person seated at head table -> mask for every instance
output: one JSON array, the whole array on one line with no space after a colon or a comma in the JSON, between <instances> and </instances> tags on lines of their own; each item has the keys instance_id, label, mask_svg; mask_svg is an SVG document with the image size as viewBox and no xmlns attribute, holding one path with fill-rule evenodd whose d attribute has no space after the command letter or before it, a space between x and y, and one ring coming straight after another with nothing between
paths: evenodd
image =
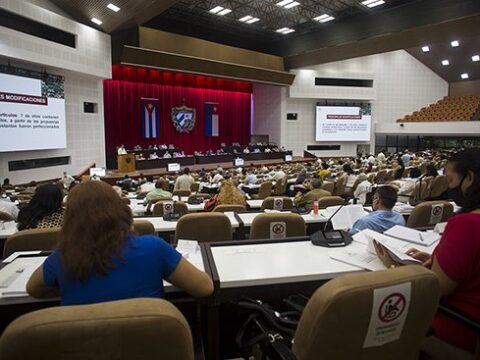
<instances>
[{"instance_id":1,"label":"person seated at head table","mask_svg":"<svg viewBox=\"0 0 480 360\"><path fill-rule=\"evenodd\" d=\"M321 188L323 182L318 178L316 178L308 182L304 182L304 186L309 190L307 193L303 194L300 192L298 192L293 201L295 206L302 206L309 210L313 210L313 203L315 199L319 199L327 196L331 196L331 193Z\"/></svg>"},{"instance_id":2,"label":"person seated at head table","mask_svg":"<svg viewBox=\"0 0 480 360\"><path fill-rule=\"evenodd\" d=\"M62 227L59 246L32 275L27 284L27 291L32 297L44 298L61 295L61 305L75 305L96 303L130 298L151 297L162 298L164 294L163 279L196 297L206 297L214 291L212 281L207 274L199 270L162 239L152 235L138 236L133 232L133 222L131 210L107 183L99 182L85 182L72 190L67 207L64 226Z\"/></svg>"},{"instance_id":3,"label":"person seated at head table","mask_svg":"<svg viewBox=\"0 0 480 360\"><path fill-rule=\"evenodd\" d=\"M191 191L191 186L194 182L195 184L195 180L190 174L190 170L188 167L184 168L183 173L182 175L177 177L174 187L174 191L181 190Z\"/></svg>"},{"instance_id":4,"label":"person seated at head table","mask_svg":"<svg viewBox=\"0 0 480 360\"><path fill-rule=\"evenodd\" d=\"M268 147L266 148L265 148L264 152L266 153L270 153L273 151Z\"/></svg>"},{"instance_id":5,"label":"person seated at head table","mask_svg":"<svg viewBox=\"0 0 480 360\"><path fill-rule=\"evenodd\" d=\"M172 156L169 151L166 151L163 156L163 158L172 158Z\"/></svg>"},{"instance_id":6,"label":"person seated at head table","mask_svg":"<svg viewBox=\"0 0 480 360\"><path fill-rule=\"evenodd\" d=\"M64 215L64 211L62 207L63 195L58 185L54 184L46 184L38 187L29 203L18 212L18 230L41 228L53 228L62 226Z\"/></svg>"},{"instance_id":7,"label":"person seated at head table","mask_svg":"<svg viewBox=\"0 0 480 360\"><path fill-rule=\"evenodd\" d=\"M206 211L213 211L217 205L239 205L247 207L246 199L242 192L237 189L233 180L231 179L226 179L221 182L220 190L219 193L214 196L210 199L205 202L204 209Z\"/></svg>"},{"instance_id":8,"label":"person seated at head table","mask_svg":"<svg viewBox=\"0 0 480 360\"><path fill-rule=\"evenodd\" d=\"M4 191L3 187L0 187L0 212L10 215L14 220L16 220L18 216L19 210L15 203L11 201L10 200L6 195Z\"/></svg>"},{"instance_id":9,"label":"person seated at head table","mask_svg":"<svg viewBox=\"0 0 480 360\"><path fill-rule=\"evenodd\" d=\"M172 193L169 192L165 190L163 190L163 185L166 180L162 178L161 178L156 181L154 190L148 192L145 198L147 203L150 203L153 199L162 197L166 197L167 198L172 197Z\"/></svg>"},{"instance_id":10,"label":"person seated at head table","mask_svg":"<svg viewBox=\"0 0 480 360\"><path fill-rule=\"evenodd\" d=\"M397 201L397 192L392 186L384 186L378 187L373 197L372 209L375 210L369 213L355 222L350 230L351 235L361 231L367 229L382 233L396 225L405 226L405 220L401 214L393 211L392 210Z\"/></svg>"},{"instance_id":11,"label":"person seated at head table","mask_svg":"<svg viewBox=\"0 0 480 360\"><path fill-rule=\"evenodd\" d=\"M117 154L120 155L126 155L127 153L127 152L123 144L117 149Z\"/></svg>"},{"instance_id":12,"label":"person seated at head table","mask_svg":"<svg viewBox=\"0 0 480 360\"><path fill-rule=\"evenodd\" d=\"M245 147L243 151L244 154L249 154L250 152L249 148L247 147Z\"/></svg>"},{"instance_id":13,"label":"person seated at head table","mask_svg":"<svg viewBox=\"0 0 480 360\"><path fill-rule=\"evenodd\" d=\"M420 261L437 275L440 282L440 287L443 304L456 310L476 322L480 322L480 184L480 148L472 148L454 153L448 161L446 174L450 193L455 203L461 207L460 213L449 219L446 227L432 255L413 248L407 251L407 254ZM429 347L435 346L436 338L465 351L473 358L478 342L478 334L473 330L461 324L455 320L441 313L437 313L432 324L434 336L427 339L422 350L428 353ZM387 267L401 266L393 260L382 245L375 243L377 254Z\"/></svg>"},{"instance_id":14,"label":"person seated at head table","mask_svg":"<svg viewBox=\"0 0 480 360\"><path fill-rule=\"evenodd\" d=\"M261 152L259 148L255 148L253 152L256 153L260 153Z\"/></svg>"}]
</instances>

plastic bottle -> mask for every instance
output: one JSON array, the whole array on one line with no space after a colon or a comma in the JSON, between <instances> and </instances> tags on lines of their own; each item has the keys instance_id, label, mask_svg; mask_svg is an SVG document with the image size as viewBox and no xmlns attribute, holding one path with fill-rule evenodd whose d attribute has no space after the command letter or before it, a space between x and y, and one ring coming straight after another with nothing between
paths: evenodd
<instances>
[{"instance_id":1,"label":"plastic bottle","mask_svg":"<svg viewBox=\"0 0 480 360\"><path fill-rule=\"evenodd\" d=\"M313 213L314 215L318 215L319 205L318 200L319 199L315 198L313 204Z\"/></svg>"}]
</instances>

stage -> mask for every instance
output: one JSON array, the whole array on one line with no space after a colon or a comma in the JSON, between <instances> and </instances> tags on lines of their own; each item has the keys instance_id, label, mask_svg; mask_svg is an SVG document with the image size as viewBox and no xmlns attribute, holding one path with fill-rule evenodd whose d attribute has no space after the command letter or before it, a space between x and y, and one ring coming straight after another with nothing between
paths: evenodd
<instances>
[{"instance_id":1,"label":"stage","mask_svg":"<svg viewBox=\"0 0 480 360\"><path fill-rule=\"evenodd\" d=\"M138 170L131 173L121 173L116 170L108 170L105 176L100 179L112 185L114 185L117 181L122 179L126 174L133 178L137 178L141 173L145 176L162 176L168 174L174 174L169 172L164 168L156 168L152 169ZM229 162L225 162L204 164L189 165L190 171L197 171L202 169L209 170L215 169L219 166L225 169L236 168L230 160ZM285 164L285 161L281 159L268 159L266 160L253 160L245 163L243 167L249 167L252 165L256 167L260 167L264 165L268 166L272 166L280 164ZM297 157L293 157L292 161L288 163L308 162L315 161L313 158Z\"/></svg>"}]
</instances>

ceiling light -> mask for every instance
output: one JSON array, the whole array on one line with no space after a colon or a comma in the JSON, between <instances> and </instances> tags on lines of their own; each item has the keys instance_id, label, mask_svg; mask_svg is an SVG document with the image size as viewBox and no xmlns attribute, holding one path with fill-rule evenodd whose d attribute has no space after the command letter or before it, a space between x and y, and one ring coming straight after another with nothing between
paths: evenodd
<instances>
[{"instance_id":1,"label":"ceiling light","mask_svg":"<svg viewBox=\"0 0 480 360\"><path fill-rule=\"evenodd\" d=\"M299 5L300 5L300 3L296 1L293 2L288 4L283 7L286 9L290 9Z\"/></svg>"},{"instance_id":2,"label":"ceiling light","mask_svg":"<svg viewBox=\"0 0 480 360\"><path fill-rule=\"evenodd\" d=\"M443 60L442 63L443 66L447 66L451 63L448 62L450 61L446 59L447 60Z\"/></svg>"},{"instance_id":3,"label":"ceiling light","mask_svg":"<svg viewBox=\"0 0 480 360\"><path fill-rule=\"evenodd\" d=\"M116 12L117 12L121 9L119 7L111 3L110 2L107 6L107 8L108 8L113 11Z\"/></svg>"},{"instance_id":4,"label":"ceiling light","mask_svg":"<svg viewBox=\"0 0 480 360\"><path fill-rule=\"evenodd\" d=\"M96 18L92 18L91 21L98 25L101 25L102 23L102 21Z\"/></svg>"},{"instance_id":5,"label":"ceiling light","mask_svg":"<svg viewBox=\"0 0 480 360\"><path fill-rule=\"evenodd\" d=\"M459 41L455 40L451 42L451 47L458 47L459 45Z\"/></svg>"},{"instance_id":6,"label":"ceiling light","mask_svg":"<svg viewBox=\"0 0 480 360\"><path fill-rule=\"evenodd\" d=\"M323 15L316 17L313 19L322 23L324 23L333 20L335 18L327 14L323 14Z\"/></svg>"},{"instance_id":7,"label":"ceiling light","mask_svg":"<svg viewBox=\"0 0 480 360\"><path fill-rule=\"evenodd\" d=\"M276 32L284 34L285 35L293 32L296 30L287 27L283 27L285 28L277 29Z\"/></svg>"},{"instance_id":8,"label":"ceiling light","mask_svg":"<svg viewBox=\"0 0 480 360\"><path fill-rule=\"evenodd\" d=\"M239 19L240 22L245 22L252 19L253 17L249 15L245 16Z\"/></svg>"},{"instance_id":9,"label":"ceiling light","mask_svg":"<svg viewBox=\"0 0 480 360\"><path fill-rule=\"evenodd\" d=\"M249 24L252 24L259 21L261 19L257 18L253 18L249 20L245 23Z\"/></svg>"},{"instance_id":10,"label":"ceiling light","mask_svg":"<svg viewBox=\"0 0 480 360\"><path fill-rule=\"evenodd\" d=\"M217 15L222 16L223 16L231 12L233 10L229 9L225 9L221 10L221 11L217 13Z\"/></svg>"},{"instance_id":11,"label":"ceiling light","mask_svg":"<svg viewBox=\"0 0 480 360\"><path fill-rule=\"evenodd\" d=\"M280 6L282 7L293 2L295 0L283 0L281 1L275 5Z\"/></svg>"},{"instance_id":12,"label":"ceiling light","mask_svg":"<svg viewBox=\"0 0 480 360\"><path fill-rule=\"evenodd\" d=\"M480 61L480 55L474 55L473 57L472 55L472 60L473 62L477 62Z\"/></svg>"},{"instance_id":13,"label":"ceiling light","mask_svg":"<svg viewBox=\"0 0 480 360\"><path fill-rule=\"evenodd\" d=\"M366 6L370 8L372 8L381 5L385 4L385 1L383 0L365 0L367 1L362 1L361 3Z\"/></svg>"},{"instance_id":14,"label":"ceiling light","mask_svg":"<svg viewBox=\"0 0 480 360\"><path fill-rule=\"evenodd\" d=\"M469 78L469 74L467 73L463 73L462 75L461 73L461 78L464 79L468 79Z\"/></svg>"},{"instance_id":15,"label":"ceiling light","mask_svg":"<svg viewBox=\"0 0 480 360\"><path fill-rule=\"evenodd\" d=\"M222 10L223 10L225 9L221 6L216 6L216 7L208 11L214 14L216 14Z\"/></svg>"},{"instance_id":16,"label":"ceiling light","mask_svg":"<svg viewBox=\"0 0 480 360\"><path fill-rule=\"evenodd\" d=\"M429 46L423 46L422 49L423 52L425 53L430 51Z\"/></svg>"}]
</instances>

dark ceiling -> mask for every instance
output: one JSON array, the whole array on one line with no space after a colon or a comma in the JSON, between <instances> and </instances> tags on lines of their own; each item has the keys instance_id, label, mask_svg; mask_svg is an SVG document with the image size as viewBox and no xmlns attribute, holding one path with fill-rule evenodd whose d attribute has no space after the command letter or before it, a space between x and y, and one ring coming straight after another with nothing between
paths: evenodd
<instances>
[{"instance_id":1,"label":"dark ceiling","mask_svg":"<svg viewBox=\"0 0 480 360\"><path fill-rule=\"evenodd\" d=\"M446 80L450 82L462 81L460 74L467 73L470 80L480 79L480 61L476 62L472 61L472 56L476 55L480 56L480 36L472 37L457 37L453 36L444 42L438 43L424 44L429 46L430 52L423 52L421 46L407 49L408 52ZM460 45L457 47L452 47L450 42L454 40L458 40ZM448 60L449 64L446 66L442 65L442 60Z\"/></svg>"}]
</instances>

